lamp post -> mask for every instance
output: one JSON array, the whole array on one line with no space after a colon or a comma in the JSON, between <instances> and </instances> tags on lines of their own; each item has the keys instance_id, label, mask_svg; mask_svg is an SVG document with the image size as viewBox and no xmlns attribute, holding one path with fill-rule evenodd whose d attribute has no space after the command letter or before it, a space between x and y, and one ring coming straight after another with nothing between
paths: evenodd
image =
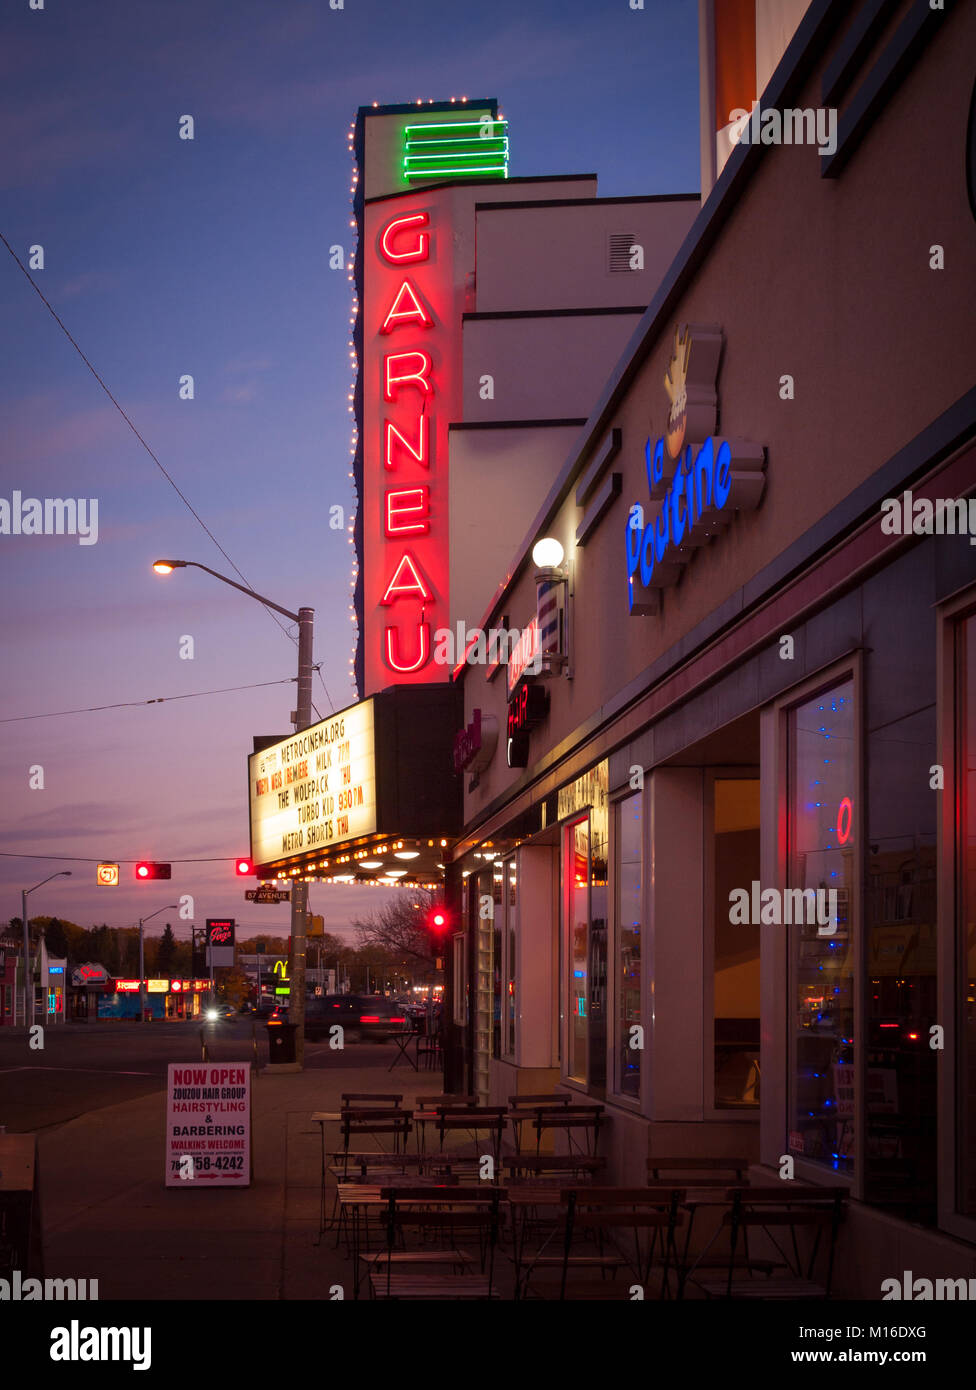
<instances>
[{"instance_id":1,"label":"lamp post","mask_svg":"<svg viewBox=\"0 0 976 1390\"><path fill-rule=\"evenodd\" d=\"M196 567L280 614L298 625L298 668L296 708L292 719L297 733L312 723L313 620L314 608L301 607L296 614L278 605L256 592L199 563L180 560L158 560L152 565L155 573L167 575L177 568ZM305 962L308 894L307 885L303 879L292 879L290 901L291 952L289 962L289 1023L295 1026L295 1055L297 1067L302 1070L304 1059Z\"/></svg>"},{"instance_id":2,"label":"lamp post","mask_svg":"<svg viewBox=\"0 0 976 1390\"><path fill-rule=\"evenodd\" d=\"M144 948L144 923L160 913L171 910L178 910L178 905L174 904L164 906L145 917L139 918L139 966L140 988L140 1022L145 1022L145 991Z\"/></svg>"},{"instance_id":3,"label":"lamp post","mask_svg":"<svg viewBox=\"0 0 976 1390\"><path fill-rule=\"evenodd\" d=\"M31 888L22 890L22 915L24 967L23 1015L25 1026L33 1026L34 1020L34 1000L33 977L29 967L29 935L27 911L27 896L44 884L59 876L71 876L71 871L58 871ZM28 1025L28 997L30 1001L29 1006L30 1021Z\"/></svg>"}]
</instances>

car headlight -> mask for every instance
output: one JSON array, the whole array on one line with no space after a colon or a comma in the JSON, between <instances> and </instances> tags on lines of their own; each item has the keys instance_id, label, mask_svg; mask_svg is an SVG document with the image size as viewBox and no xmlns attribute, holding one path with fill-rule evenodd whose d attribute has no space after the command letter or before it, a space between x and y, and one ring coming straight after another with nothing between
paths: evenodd
<instances>
[{"instance_id":1,"label":"car headlight","mask_svg":"<svg viewBox=\"0 0 976 1390\"><path fill-rule=\"evenodd\" d=\"M219 1014L216 1009L208 1009L206 1015L207 1020L212 1022L218 1020Z\"/></svg>"}]
</instances>

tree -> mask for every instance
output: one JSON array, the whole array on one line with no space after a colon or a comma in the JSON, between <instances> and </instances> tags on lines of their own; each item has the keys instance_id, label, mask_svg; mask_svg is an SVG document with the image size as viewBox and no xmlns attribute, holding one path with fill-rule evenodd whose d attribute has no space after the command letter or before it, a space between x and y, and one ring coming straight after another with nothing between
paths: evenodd
<instances>
[{"instance_id":1,"label":"tree","mask_svg":"<svg viewBox=\"0 0 976 1390\"><path fill-rule=\"evenodd\" d=\"M226 970L218 990L223 998L232 1006L238 1008L250 997L252 990L251 982L243 968L236 965Z\"/></svg>"},{"instance_id":2,"label":"tree","mask_svg":"<svg viewBox=\"0 0 976 1390\"><path fill-rule=\"evenodd\" d=\"M172 975L173 967L175 963L177 951L177 945L171 925L167 922L159 942L156 959L156 967L161 977L168 977Z\"/></svg>"},{"instance_id":3,"label":"tree","mask_svg":"<svg viewBox=\"0 0 976 1390\"><path fill-rule=\"evenodd\" d=\"M367 961L371 968L399 967L402 973L433 974L435 969L435 950L431 942L427 922L429 912L439 900L436 894L423 890L415 890L409 893L399 894L378 912L352 922L357 931L361 956L365 950L382 951L382 958Z\"/></svg>"}]
</instances>

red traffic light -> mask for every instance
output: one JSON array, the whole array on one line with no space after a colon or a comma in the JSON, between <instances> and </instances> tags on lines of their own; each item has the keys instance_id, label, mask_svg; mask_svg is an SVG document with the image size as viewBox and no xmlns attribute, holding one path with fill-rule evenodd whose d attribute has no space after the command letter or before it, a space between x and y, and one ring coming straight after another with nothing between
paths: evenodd
<instances>
[{"instance_id":1,"label":"red traffic light","mask_svg":"<svg viewBox=\"0 0 976 1390\"><path fill-rule=\"evenodd\" d=\"M137 880L144 880L171 879L171 863L141 861L135 865L135 875Z\"/></svg>"},{"instance_id":2,"label":"red traffic light","mask_svg":"<svg viewBox=\"0 0 976 1390\"><path fill-rule=\"evenodd\" d=\"M437 909L432 911L429 917L429 923L431 930L438 933L443 931L448 925L448 918L446 912L441 909Z\"/></svg>"},{"instance_id":3,"label":"red traffic light","mask_svg":"<svg viewBox=\"0 0 976 1390\"><path fill-rule=\"evenodd\" d=\"M237 876L249 876L254 875L256 871L255 866L250 859L241 857L235 860L235 872Z\"/></svg>"}]
</instances>

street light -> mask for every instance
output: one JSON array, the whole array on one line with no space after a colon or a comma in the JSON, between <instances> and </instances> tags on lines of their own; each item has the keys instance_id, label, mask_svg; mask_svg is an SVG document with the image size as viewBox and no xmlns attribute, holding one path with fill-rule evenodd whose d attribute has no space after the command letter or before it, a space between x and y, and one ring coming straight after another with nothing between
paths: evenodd
<instances>
[{"instance_id":1,"label":"street light","mask_svg":"<svg viewBox=\"0 0 976 1390\"><path fill-rule=\"evenodd\" d=\"M25 1025L27 1025L28 1007L28 993L30 1000L30 1027L34 1025L34 996L32 972L29 972L29 936L27 912L27 899L28 895L44 884L59 876L71 876L71 871L58 871L31 888L22 890L22 918L24 962L24 1009L23 1014Z\"/></svg>"},{"instance_id":2,"label":"street light","mask_svg":"<svg viewBox=\"0 0 976 1390\"><path fill-rule=\"evenodd\" d=\"M173 904L164 906L145 917L139 918L139 965L140 987L140 1022L145 1022L145 1012L144 945L144 923L160 913L169 910L178 910L178 904Z\"/></svg>"},{"instance_id":3,"label":"street light","mask_svg":"<svg viewBox=\"0 0 976 1390\"><path fill-rule=\"evenodd\" d=\"M234 581L202 564L183 560L161 559L154 562L152 568L157 574L167 575L177 568L193 567L198 568L280 614L298 625L298 671L296 708L292 717L296 733L306 728L312 723L313 618L314 608L301 607L296 614L278 605L251 589ZM303 878L297 877L291 880L290 907L291 949L289 964L290 989L289 994L289 1023L295 1026L295 1057L298 1068L302 1070L304 1059L305 964L308 888Z\"/></svg>"}]
</instances>

